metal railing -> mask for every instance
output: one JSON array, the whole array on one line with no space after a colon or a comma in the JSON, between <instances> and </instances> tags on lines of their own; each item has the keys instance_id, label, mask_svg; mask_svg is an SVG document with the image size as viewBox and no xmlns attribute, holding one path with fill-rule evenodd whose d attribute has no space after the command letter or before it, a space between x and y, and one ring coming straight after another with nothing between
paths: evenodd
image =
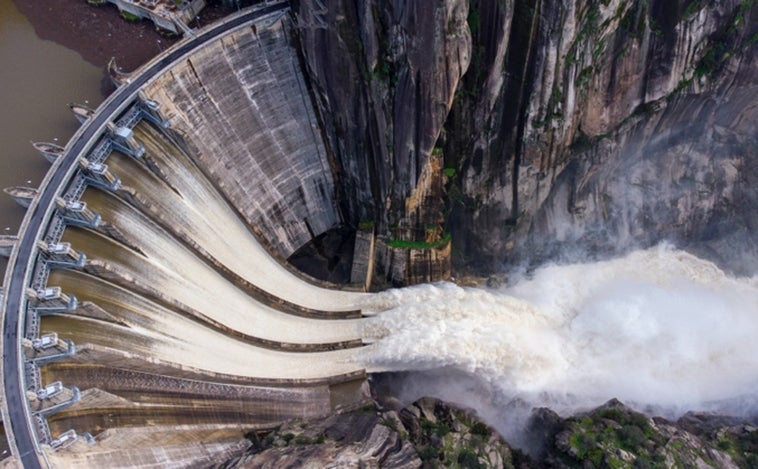
<instances>
[{"instance_id":1,"label":"metal railing","mask_svg":"<svg viewBox=\"0 0 758 469\"><path fill-rule=\"evenodd\" d=\"M118 127L123 127L134 128L139 122L142 118L142 112L140 104L136 102L115 122Z\"/></svg>"},{"instance_id":2,"label":"metal railing","mask_svg":"<svg viewBox=\"0 0 758 469\"><path fill-rule=\"evenodd\" d=\"M50 444L53 440L52 435L46 418L45 418L40 415L33 415L32 418L39 443Z\"/></svg>"}]
</instances>

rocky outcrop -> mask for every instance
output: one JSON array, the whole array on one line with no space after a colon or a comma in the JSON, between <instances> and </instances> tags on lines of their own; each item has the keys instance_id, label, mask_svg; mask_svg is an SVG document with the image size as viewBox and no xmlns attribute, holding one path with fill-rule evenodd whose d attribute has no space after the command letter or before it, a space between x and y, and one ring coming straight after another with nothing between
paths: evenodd
<instances>
[{"instance_id":1,"label":"rocky outcrop","mask_svg":"<svg viewBox=\"0 0 758 469\"><path fill-rule=\"evenodd\" d=\"M619 467L706 467L729 469L741 467L754 467L757 461L755 440L758 435L757 428L736 418L704 414L687 414L675 423L659 418L651 418L632 410L616 400L612 400L594 411L563 420L550 410L540 409L535 413L533 431L542 432L544 445L538 457L545 466L555 468L584 467L588 468Z\"/></svg>"},{"instance_id":2,"label":"rocky outcrop","mask_svg":"<svg viewBox=\"0 0 758 469\"><path fill-rule=\"evenodd\" d=\"M378 413L371 409L333 416L322 421L293 421L272 433L252 433L248 436L253 443L251 450L246 454L224 466L236 468L363 467L383 467L404 468L419 467L420 461L415 451L408 441L404 441L398 432L383 424Z\"/></svg>"},{"instance_id":3,"label":"rocky outcrop","mask_svg":"<svg viewBox=\"0 0 758 469\"><path fill-rule=\"evenodd\" d=\"M529 455L511 447L495 431L470 412L433 398L424 398L399 410L378 410L371 408L318 421L293 421L274 432L249 434L252 445L247 453L224 466L237 468L268 467L362 467L407 468L425 467L498 468L559 468L706 467L726 469L758 465L758 428L741 419L707 414L687 414L676 422L644 416L614 399L590 412L563 419L549 409L535 409L527 428L528 438L533 444Z\"/></svg>"},{"instance_id":4,"label":"rocky outcrop","mask_svg":"<svg viewBox=\"0 0 758 469\"><path fill-rule=\"evenodd\" d=\"M490 271L515 262L540 261L570 252L611 254L669 239L740 273L752 273L758 263L758 208L754 188L758 178L756 119L758 7L750 0L591 0L520 2L447 0L430 7L405 1L331 2L322 13L314 0L301 0L292 7L299 14L301 46L337 172L344 218L355 225L366 219L376 221L379 235L394 236L393 228L438 223L423 207L434 204L434 197L411 197L414 190L427 184L421 175L436 153L447 179L443 223L452 234L456 267Z\"/></svg>"},{"instance_id":5,"label":"rocky outcrop","mask_svg":"<svg viewBox=\"0 0 758 469\"><path fill-rule=\"evenodd\" d=\"M474 417L472 413L456 408L436 399L424 398L398 411L369 408L356 412L331 417L321 421L294 421L272 433L247 435L253 443L248 453L225 466L237 468L364 467L400 468L437 467L512 467L516 464L530 460L519 451L513 449L489 427Z\"/></svg>"}]
</instances>

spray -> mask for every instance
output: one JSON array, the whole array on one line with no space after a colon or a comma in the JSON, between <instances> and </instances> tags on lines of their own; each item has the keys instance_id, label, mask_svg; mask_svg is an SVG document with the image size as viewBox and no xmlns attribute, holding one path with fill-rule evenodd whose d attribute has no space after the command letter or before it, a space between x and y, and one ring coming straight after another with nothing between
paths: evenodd
<instances>
[{"instance_id":1,"label":"spray","mask_svg":"<svg viewBox=\"0 0 758 469\"><path fill-rule=\"evenodd\" d=\"M582 264L545 266L512 285L499 289L463 288L447 282L395 290L378 295L367 308L377 315L365 324L364 335L373 342L357 359L372 372L407 372L397 392L403 401L431 395L474 408L508 438L516 438L530 408L547 406L565 416L597 406L614 397L641 410L673 418L689 410L746 411L745 402L753 402L758 382L758 278L731 278L713 264L668 246L660 246L611 260Z\"/></svg>"}]
</instances>

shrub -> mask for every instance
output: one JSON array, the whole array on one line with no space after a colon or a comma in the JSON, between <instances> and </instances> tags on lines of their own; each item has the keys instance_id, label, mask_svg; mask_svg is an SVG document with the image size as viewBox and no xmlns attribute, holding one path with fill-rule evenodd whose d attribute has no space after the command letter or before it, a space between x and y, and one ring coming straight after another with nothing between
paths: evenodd
<instances>
[{"instance_id":1,"label":"shrub","mask_svg":"<svg viewBox=\"0 0 758 469\"><path fill-rule=\"evenodd\" d=\"M481 422L476 422L471 428L470 432L475 435L481 436L485 439L489 438L491 434L491 431L488 426Z\"/></svg>"},{"instance_id":2,"label":"shrub","mask_svg":"<svg viewBox=\"0 0 758 469\"><path fill-rule=\"evenodd\" d=\"M294 443L298 445L303 445L312 444L313 442L310 437L307 436L302 434L300 434L294 437Z\"/></svg>"},{"instance_id":3,"label":"shrub","mask_svg":"<svg viewBox=\"0 0 758 469\"><path fill-rule=\"evenodd\" d=\"M457 457L457 461L461 468L474 469L484 468L484 465L479 462L478 455L470 449L464 448L459 452Z\"/></svg>"}]
</instances>

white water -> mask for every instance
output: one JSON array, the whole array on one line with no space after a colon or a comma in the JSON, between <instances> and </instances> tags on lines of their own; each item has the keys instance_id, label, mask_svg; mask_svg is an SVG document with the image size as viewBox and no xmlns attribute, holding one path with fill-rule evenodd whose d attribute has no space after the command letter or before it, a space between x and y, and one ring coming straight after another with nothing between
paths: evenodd
<instances>
[{"instance_id":1,"label":"white water","mask_svg":"<svg viewBox=\"0 0 758 469\"><path fill-rule=\"evenodd\" d=\"M155 225L144 215L118 199L98 192L85 194L83 199L89 202L89 206L101 213L105 221L112 224L129 239L138 241L145 257L135 254L119 255L122 250L115 245L110 249L101 248L99 254L139 281L145 283L171 298L230 328L252 336L277 341L295 343L326 343L357 339L357 320L341 320L327 321L300 317L284 314L257 301L235 286L173 238ZM86 237L94 244L102 242L112 244L100 236L88 233ZM74 243L75 248L79 248L80 244Z\"/></svg>"},{"instance_id":2,"label":"white water","mask_svg":"<svg viewBox=\"0 0 758 469\"><path fill-rule=\"evenodd\" d=\"M542 267L530 277L502 290L463 288L447 283L420 286L382 293L373 299L376 310L389 309L367 323L365 334L378 340L360 354L360 361L371 371L425 371L419 380L406 380L405 399L434 395L477 408L486 420L503 430L504 408L547 406L564 414L599 405L613 397L639 408L670 416L697 409L731 411L730 405L758 395L758 277L734 280L712 264L665 246L629 254L623 258L596 263Z\"/></svg>"},{"instance_id":3,"label":"white water","mask_svg":"<svg viewBox=\"0 0 758 469\"><path fill-rule=\"evenodd\" d=\"M302 281L274 259L252 234L242 221L206 178L190 161L187 156L147 123L141 123L134 129L137 137L145 146L147 151L181 195L168 190L164 185L153 180L147 180L140 174L126 174L122 171L115 171L143 195L148 196L153 204L167 214L207 251L228 268L246 280L273 295L299 305L314 309L338 311L355 309L366 294L355 292L328 290ZM114 169L124 169L124 163L119 164L118 158L114 162Z\"/></svg>"}]
</instances>

